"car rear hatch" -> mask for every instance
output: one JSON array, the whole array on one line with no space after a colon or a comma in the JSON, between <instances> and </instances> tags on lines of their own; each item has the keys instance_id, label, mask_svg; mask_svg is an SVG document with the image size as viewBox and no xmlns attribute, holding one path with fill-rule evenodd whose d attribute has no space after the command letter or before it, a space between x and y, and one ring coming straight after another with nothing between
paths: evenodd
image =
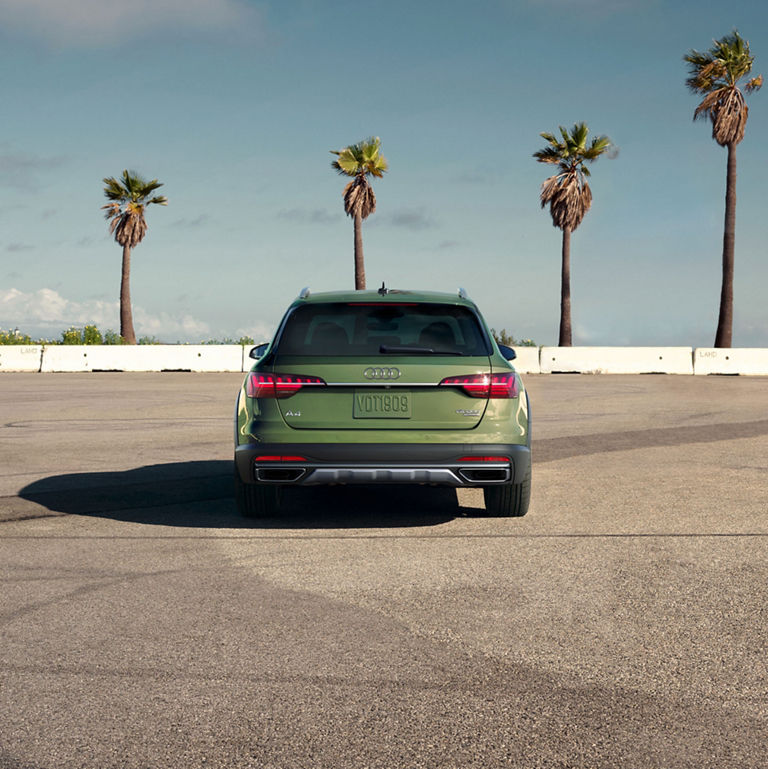
<instances>
[{"instance_id":1,"label":"car rear hatch","mask_svg":"<svg viewBox=\"0 0 768 769\"><path fill-rule=\"evenodd\" d=\"M487 393L472 387L471 382L490 373L490 345L476 312L464 304L387 301L317 303L298 306L287 317L278 335L272 369L273 377L307 377L306 386L298 385L277 401L285 423L296 429L403 430L470 430L479 424L487 404Z\"/></svg>"},{"instance_id":2,"label":"car rear hatch","mask_svg":"<svg viewBox=\"0 0 768 769\"><path fill-rule=\"evenodd\" d=\"M487 398L473 397L459 385L450 383L440 384L446 379L468 380L490 371L488 357L457 358L451 357L437 357L427 360L402 357L388 357L384 360L353 359L332 363L326 359L294 358L277 358L273 373L281 377L304 376L321 379L325 385L313 384L302 387L288 397L278 399L279 409L286 423L295 429L366 429L461 430L475 428L480 421L487 405Z\"/></svg>"}]
</instances>

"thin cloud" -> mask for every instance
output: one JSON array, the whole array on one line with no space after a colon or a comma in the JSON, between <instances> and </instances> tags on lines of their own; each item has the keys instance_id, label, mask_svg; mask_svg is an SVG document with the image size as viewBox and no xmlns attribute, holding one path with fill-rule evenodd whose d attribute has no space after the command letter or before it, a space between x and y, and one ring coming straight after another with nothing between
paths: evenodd
<instances>
[{"instance_id":1,"label":"thin cloud","mask_svg":"<svg viewBox=\"0 0 768 769\"><path fill-rule=\"evenodd\" d=\"M274 326L263 322L259 322L251 325L239 328L235 331L234 338L239 339L243 337L249 337L255 340L255 344L259 344L271 340L274 333Z\"/></svg>"},{"instance_id":2,"label":"thin cloud","mask_svg":"<svg viewBox=\"0 0 768 769\"><path fill-rule=\"evenodd\" d=\"M128 2L121 0L0 0L0 22L2 26L57 45L98 47L161 31L186 30L256 32L262 28L260 12L245 0L132 0Z\"/></svg>"},{"instance_id":3,"label":"thin cloud","mask_svg":"<svg viewBox=\"0 0 768 769\"><path fill-rule=\"evenodd\" d=\"M339 221L339 215L333 215L326 209L310 209L294 208L292 209L285 209L278 211L277 218L291 221L295 223L324 224L334 223Z\"/></svg>"},{"instance_id":4,"label":"thin cloud","mask_svg":"<svg viewBox=\"0 0 768 769\"><path fill-rule=\"evenodd\" d=\"M53 289L45 288L28 293L13 288L0 291L0 328L17 327L26 333L36 336L57 336L68 327L95 324L100 330L119 329L119 301L112 302L99 299L89 299L81 302L69 300ZM152 313L139 306L133 306L135 328L138 335L155 336L161 340L178 339L197 341L211 332L208 324L188 314Z\"/></svg>"},{"instance_id":5,"label":"thin cloud","mask_svg":"<svg viewBox=\"0 0 768 769\"><path fill-rule=\"evenodd\" d=\"M577 11L602 15L627 11L647 10L654 5L658 4L659 0L528 0L528 6L536 8L549 8L561 10Z\"/></svg>"},{"instance_id":6,"label":"thin cloud","mask_svg":"<svg viewBox=\"0 0 768 769\"><path fill-rule=\"evenodd\" d=\"M6 246L6 251L12 253L19 253L31 250L34 250L34 246L28 244L18 243L11 243Z\"/></svg>"},{"instance_id":7,"label":"thin cloud","mask_svg":"<svg viewBox=\"0 0 768 769\"><path fill-rule=\"evenodd\" d=\"M211 220L207 214L201 214L193 218L183 218L175 221L172 226L187 229L201 227Z\"/></svg>"},{"instance_id":8,"label":"thin cloud","mask_svg":"<svg viewBox=\"0 0 768 769\"><path fill-rule=\"evenodd\" d=\"M414 231L419 231L429 229L435 226L433 219L422 209L399 209L382 219L393 226Z\"/></svg>"},{"instance_id":9,"label":"thin cloud","mask_svg":"<svg viewBox=\"0 0 768 769\"><path fill-rule=\"evenodd\" d=\"M0 154L0 184L3 186L26 191L36 191L40 185L39 178L41 174L45 174L61 167L66 162L64 157L43 157L27 153L13 152L11 153Z\"/></svg>"}]
</instances>

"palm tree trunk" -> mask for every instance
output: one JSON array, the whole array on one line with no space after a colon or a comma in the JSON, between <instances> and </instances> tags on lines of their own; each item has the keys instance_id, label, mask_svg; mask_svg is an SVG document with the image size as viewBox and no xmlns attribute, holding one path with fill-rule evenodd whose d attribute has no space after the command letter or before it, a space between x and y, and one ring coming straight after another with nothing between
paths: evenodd
<instances>
[{"instance_id":1,"label":"palm tree trunk","mask_svg":"<svg viewBox=\"0 0 768 769\"><path fill-rule=\"evenodd\" d=\"M715 348L730 348L732 344L733 306L733 288L735 241L736 187L736 144L732 142L727 145L728 154L727 165L726 194L722 264L722 283L718 324L715 342Z\"/></svg>"},{"instance_id":2,"label":"palm tree trunk","mask_svg":"<svg viewBox=\"0 0 768 769\"><path fill-rule=\"evenodd\" d=\"M130 249L126 244L123 248L122 263L122 270L120 294L120 334L127 344L136 344L136 339L133 324L130 291Z\"/></svg>"},{"instance_id":3,"label":"palm tree trunk","mask_svg":"<svg viewBox=\"0 0 768 769\"><path fill-rule=\"evenodd\" d=\"M559 347L572 346L571 315L570 265L570 239L571 231L567 228L563 228L562 249L561 284L561 307L559 337Z\"/></svg>"},{"instance_id":4,"label":"palm tree trunk","mask_svg":"<svg viewBox=\"0 0 768 769\"><path fill-rule=\"evenodd\" d=\"M366 285L362 237L362 217L358 214L354 216L354 260L355 282L355 290L364 290Z\"/></svg>"}]
</instances>

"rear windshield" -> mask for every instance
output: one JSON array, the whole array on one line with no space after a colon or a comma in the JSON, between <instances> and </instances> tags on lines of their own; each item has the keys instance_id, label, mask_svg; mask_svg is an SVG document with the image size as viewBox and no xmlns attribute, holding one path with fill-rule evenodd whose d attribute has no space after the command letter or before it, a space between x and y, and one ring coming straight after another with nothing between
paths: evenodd
<instances>
[{"instance_id":1,"label":"rear windshield","mask_svg":"<svg viewBox=\"0 0 768 769\"><path fill-rule=\"evenodd\" d=\"M484 356L490 353L489 343L476 315L464 306L425 303L401 304L330 303L298 306L288 317L277 344L277 353L281 355L314 356L321 355L346 356L428 354L440 355Z\"/></svg>"}]
</instances>

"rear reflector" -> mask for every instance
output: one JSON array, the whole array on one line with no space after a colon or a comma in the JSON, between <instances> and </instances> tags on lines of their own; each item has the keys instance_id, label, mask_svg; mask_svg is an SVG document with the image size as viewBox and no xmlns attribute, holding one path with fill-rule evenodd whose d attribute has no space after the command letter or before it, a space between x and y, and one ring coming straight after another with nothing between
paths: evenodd
<instances>
[{"instance_id":1,"label":"rear reflector","mask_svg":"<svg viewBox=\"0 0 768 769\"><path fill-rule=\"evenodd\" d=\"M459 458L458 461L462 463L467 462L491 462L495 463L502 462L507 463L510 461L509 457L503 456L466 456Z\"/></svg>"},{"instance_id":2,"label":"rear reflector","mask_svg":"<svg viewBox=\"0 0 768 769\"><path fill-rule=\"evenodd\" d=\"M302 375L252 372L248 377L246 383L246 393L248 397L257 398L288 398L295 394L304 387L319 386L325 386L326 382L319 377Z\"/></svg>"},{"instance_id":3,"label":"rear reflector","mask_svg":"<svg viewBox=\"0 0 768 769\"><path fill-rule=\"evenodd\" d=\"M307 461L305 457L301 456L281 455L261 455L255 457L254 462L303 462Z\"/></svg>"},{"instance_id":4,"label":"rear reflector","mask_svg":"<svg viewBox=\"0 0 768 769\"><path fill-rule=\"evenodd\" d=\"M478 374L448 377L442 380L439 384L443 386L459 387L472 397L479 398L503 398L508 399L517 397L519 393L518 379L514 372L495 374Z\"/></svg>"}]
</instances>

